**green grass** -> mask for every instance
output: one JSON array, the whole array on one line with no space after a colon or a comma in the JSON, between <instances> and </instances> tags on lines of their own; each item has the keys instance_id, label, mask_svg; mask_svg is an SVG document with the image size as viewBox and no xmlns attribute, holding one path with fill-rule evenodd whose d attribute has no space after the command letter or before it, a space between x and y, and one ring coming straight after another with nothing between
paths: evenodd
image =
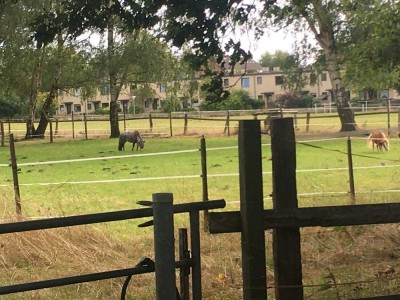
<instances>
[{"instance_id":1,"label":"green grass","mask_svg":"<svg viewBox=\"0 0 400 300\"><path fill-rule=\"evenodd\" d=\"M51 144L48 140L34 141L20 141L15 144L18 163L21 169L19 177L23 215L29 217L41 217L90 213L139 208L136 202L140 200L151 200L152 193L173 192L175 203L202 201L201 180L200 137L147 138L143 151L130 151L128 143L126 152L117 151L117 139L102 138L85 140L80 139L72 140L57 139ZM136 228L143 220L132 220L70 229L1 236L2 252L0 256L5 270L0 278L1 285L65 276L132 266L143 256L152 256L152 228ZM361 276L368 279L387 265L398 266L392 257L398 257L399 245L395 236L395 230L356 229L302 229L304 284L322 284L331 270L339 282L358 281ZM349 192L347 139L303 140L299 135L297 146L297 188L300 206L343 205L350 203L347 195L334 192ZM398 202L398 192L375 192L387 190L398 190L400 144L392 137L389 152L378 153L367 147L365 138L352 138L353 162L357 203L373 203ZM241 299L240 234L212 235L202 234L202 270L204 299ZM223 210L239 210L239 188L237 136L227 137L206 136L209 199L226 199L227 207ZM124 279L114 280L22 294L27 299L117 299ZM0 167L0 208L6 222L15 212L11 167ZM272 192L270 138L262 134L262 156L264 203L266 209L273 205L268 195ZM154 275L134 277L128 299L154 299ZM396 280L387 285L363 287L356 291L354 287L339 287L339 293L345 299L357 296L379 295L396 291ZM306 299L336 299L336 290L332 288L325 291L311 288L305 289ZM79 159L96 158L95 160L34 165L23 165L28 163ZM0 164L9 164L8 147L0 147ZM187 216L175 216L176 228L188 227ZM267 259L271 261L271 234L267 231ZM4 299L20 299L22 295L11 295ZM182 150L192 150L184 153L174 153ZM269 300L274 298L270 289ZM384 252L380 245L385 242ZM131 180L123 183L116 180ZM100 180L116 181L105 183ZM368 241L380 240L375 244ZM176 176L183 178L166 178Z\"/></svg>"},{"instance_id":2,"label":"green grass","mask_svg":"<svg viewBox=\"0 0 400 300\"><path fill-rule=\"evenodd\" d=\"M20 168L19 179L22 204L25 214L32 216L39 216L47 211L53 214L70 214L137 207L136 201L150 199L153 192L170 192L174 194L175 202L185 202L202 201L201 178L200 140L197 136L176 138L147 138L144 151L131 151L128 143L126 151L118 152L117 147L117 139L101 139L56 141L56 143L24 141L16 143L17 162ZM349 192L347 145L346 139L332 139L319 141L300 141L297 145L297 188L299 195L342 192ZM399 163L397 139L392 141L389 152L381 153L373 152L367 147L365 138L353 138L352 142L353 162L356 192L359 202L372 202L376 197L390 202L396 198L395 193L372 194L371 191L394 189L399 189L395 179L399 172L397 167ZM237 137L206 137L209 195L209 199L226 199L229 209L237 209L239 198ZM12 213L13 205L12 173L10 167L0 167L0 188L5 200L1 203L3 212ZM267 199L272 190L270 141L268 136L262 136L262 157L264 176L264 193ZM346 204L347 195L319 195L312 197L300 196L300 206L331 205ZM7 164L9 160L8 148L3 146L0 150L0 164ZM49 164L28 165L36 162L54 162ZM266 200L266 207L270 207L270 201ZM94 160L76 161L89 158ZM189 151L180 153L183 149ZM67 162L56 163L63 160Z\"/></svg>"}]
</instances>

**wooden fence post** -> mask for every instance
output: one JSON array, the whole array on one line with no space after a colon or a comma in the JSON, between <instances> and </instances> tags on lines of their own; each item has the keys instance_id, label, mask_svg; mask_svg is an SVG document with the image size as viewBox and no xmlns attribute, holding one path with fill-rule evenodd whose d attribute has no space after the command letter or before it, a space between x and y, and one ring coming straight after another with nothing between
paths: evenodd
<instances>
[{"instance_id":1,"label":"wooden fence post","mask_svg":"<svg viewBox=\"0 0 400 300\"><path fill-rule=\"evenodd\" d=\"M201 173L202 181L202 199L203 201L207 201L209 200L208 191L208 187L207 168L207 164L206 147L206 143L204 135L203 135L200 141L201 161L201 165L202 175ZM209 219L209 215L208 210L205 210L204 213L203 224L204 222L204 231L208 231L209 225L208 227Z\"/></svg>"},{"instance_id":2,"label":"wooden fence post","mask_svg":"<svg viewBox=\"0 0 400 300\"><path fill-rule=\"evenodd\" d=\"M172 112L169 112L169 116L170 130L170 134L171 138L173 136L173 132L172 129L173 131L172 126Z\"/></svg>"},{"instance_id":3,"label":"wooden fence post","mask_svg":"<svg viewBox=\"0 0 400 300\"><path fill-rule=\"evenodd\" d=\"M71 111L72 123L72 136L73 140L75 137L74 122L74 113L75 112Z\"/></svg>"},{"instance_id":4,"label":"wooden fence post","mask_svg":"<svg viewBox=\"0 0 400 300\"><path fill-rule=\"evenodd\" d=\"M87 122L87 114L85 113L83 113L84 121L85 138L87 141L88 137Z\"/></svg>"},{"instance_id":5,"label":"wooden fence post","mask_svg":"<svg viewBox=\"0 0 400 300\"><path fill-rule=\"evenodd\" d=\"M4 125L3 121L0 121L0 125L1 137L1 146L4 147L4 141L5 137L4 130Z\"/></svg>"},{"instance_id":6,"label":"wooden fence post","mask_svg":"<svg viewBox=\"0 0 400 300\"><path fill-rule=\"evenodd\" d=\"M179 275L180 283L180 294L181 300L189 300L189 280L190 268L188 267L183 267L181 268L180 269L180 277ZM180 228L179 231L179 260L182 261L186 259L190 259L190 253L188 247L188 240L187 229L185 228Z\"/></svg>"},{"instance_id":7,"label":"wooden fence post","mask_svg":"<svg viewBox=\"0 0 400 300\"><path fill-rule=\"evenodd\" d=\"M184 135L188 134L187 133L188 120L187 113L185 113L184 116Z\"/></svg>"},{"instance_id":8,"label":"wooden fence post","mask_svg":"<svg viewBox=\"0 0 400 300\"><path fill-rule=\"evenodd\" d=\"M10 133L10 148L11 164L13 176L13 181L15 197L16 210L17 216L21 216L22 212L19 186L18 177L18 170L16 156L14 142L14 135Z\"/></svg>"},{"instance_id":9,"label":"wooden fence post","mask_svg":"<svg viewBox=\"0 0 400 300\"><path fill-rule=\"evenodd\" d=\"M123 121L124 125L124 131L126 131L126 116L125 105L123 105L123 117L124 123Z\"/></svg>"},{"instance_id":10,"label":"wooden fence post","mask_svg":"<svg viewBox=\"0 0 400 300\"><path fill-rule=\"evenodd\" d=\"M228 136L230 136L230 114L229 110L227 111L226 122L224 130L224 134L225 133L227 132Z\"/></svg>"},{"instance_id":11,"label":"wooden fence post","mask_svg":"<svg viewBox=\"0 0 400 300\"><path fill-rule=\"evenodd\" d=\"M283 211L298 208L296 180L296 162L295 137L292 118L272 119L271 140L272 162L273 192L273 209ZM281 228L273 230L274 275L275 279L275 296L277 300L289 300L294 299L299 300L303 300L302 271L300 245L300 232L298 227L293 228Z\"/></svg>"},{"instance_id":12,"label":"wooden fence post","mask_svg":"<svg viewBox=\"0 0 400 300\"><path fill-rule=\"evenodd\" d=\"M152 115L153 114L149 113L149 120L150 132L154 131L153 130L153 126Z\"/></svg>"},{"instance_id":13,"label":"wooden fence post","mask_svg":"<svg viewBox=\"0 0 400 300\"><path fill-rule=\"evenodd\" d=\"M354 178L353 169L352 154L351 141L350 137L348 137L347 142L347 149L348 163L349 175L350 193L351 204L354 205L355 203L355 193Z\"/></svg>"},{"instance_id":14,"label":"wooden fence post","mask_svg":"<svg viewBox=\"0 0 400 300\"><path fill-rule=\"evenodd\" d=\"M400 109L398 109L398 131L397 129L398 133L398 137L400 137Z\"/></svg>"},{"instance_id":15,"label":"wooden fence post","mask_svg":"<svg viewBox=\"0 0 400 300\"><path fill-rule=\"evenodd\" d=\"M11 133L11 121L9 117L8 119L8 133L9 137Z\"/></svg>"},{"instance_id":16,"label":"wooden fence post","mask_svg":"<svg viewBox=\"0 0 400 300\"><path fill-rule=\"evenodd\" d=\"M307 112L306 115L306 132L309 132L310 118L310 112Z\"/></svg>"},{"instance_id":17,"label":"wooden fence post","mask_svg":"<svg viewBox=\"0 0 400 300\"><path fill-rule=\"evenodd\" d=\"M49 120L49 124L50 138L50 143L53 143L53 133L52 124L52 120Z\"/></svg>"},{"instance_id":18,"label":"wooden fence post","mask_svg":"<svg viewBox=\"0 0 400 300\"><path fill-rule=\"evenodd\" d=\"M152 196L152 202L154 221L154 237L155 259L156 295L156 300L176 300L177 296L176 286L175 267L174 231L173 208L173 194L169 193L154 193Z\"/></svg>"},{"instance_id":19,"label":"wooden fence post","mask_svg":"<svg viewBox=\"0 0 400 300\"><path fill-rule=\"evenodd\" d=\"M390 126L390 116L391 102L389 98L387 100L387 125L388 131L387 131L389 138L391 133Z\"/></svg>"},{"instance_id":20,"label":"wooden fence post","mask_svg":"<svg viewBox=\"0 0 400 300\"><path fill-rule=\"evenodd\" d=\"M56 123L55 128L55 134L57 137L58 131L58 126L59 124L57 116L55 119Z\"/></svg>"},{"instance_id":21,"label":"wooden fence post","mask_svg":"<svg viewBox=\"0 0 400 300\"><path fill-rule=\"evenodd\" d=\"M266 266L265 247L263 190L261 150L261 137L260 122L257 120L244 120L239 122L239 134L238 138L239 150L240 198L240 209L242 229L241 237L242 253L243 298L245 300L267 299L266 284Z\"/></svg>"}]
</instances>

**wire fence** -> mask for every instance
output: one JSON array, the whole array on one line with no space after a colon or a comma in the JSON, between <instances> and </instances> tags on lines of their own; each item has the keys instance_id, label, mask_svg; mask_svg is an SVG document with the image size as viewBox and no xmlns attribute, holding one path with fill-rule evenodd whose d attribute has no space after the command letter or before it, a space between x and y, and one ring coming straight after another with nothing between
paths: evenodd
<instances>
[{"instance_id":1,"label":"wire fence","mask_svg":"<svg viewBox=\"0 0 400 300\"><path fill-rule=\"evenodd\" d=\"M239 120L259 119L263 126L264 121L268 116L277 117L294 117L294 126L298 135L307 134L338 132L342 125L336 112L330 112L315 110L287 109L279 110L259 110L204 112L206 111L191 112L151 113L136 115L119 115L119 127L121 131L138 130L145 136L161 136L202 135L227 135L236 134ZM60 139L64 138L81 139L104 137L110 136L109 120L107 116L101 116L81 114L72 114L67 116L55 116L48 119L49 124L44 134L40 136L49 139L55 138ZM368 111L353 109L357 124L361 130L368 130L383 129L390 135L400 131L399 107L375 107ZM26 137L26 121L22 119L4 119L0 121L2 136L2 146L12 132L17 140Z\"/></svg>"}]
</instances>

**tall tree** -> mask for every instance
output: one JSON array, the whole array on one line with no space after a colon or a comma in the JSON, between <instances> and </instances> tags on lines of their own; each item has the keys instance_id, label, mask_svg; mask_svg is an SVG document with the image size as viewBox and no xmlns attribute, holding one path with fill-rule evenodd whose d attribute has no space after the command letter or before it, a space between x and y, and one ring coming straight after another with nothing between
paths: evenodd
<instances>
[{"instance_id":1,"label":"tall tree","mask_svg":"<svg viewBox=\"0 0 400 300\"><path fill-rule=\"evenodd\" d=\"M297 28L304 28L304 24L311 33L321 48L325 57L327 69L333 89L333 96L337 105L338 113L341 123L341 131L352 131L358 128L355 121L354 113L350 106L345 85L342 74L345 65L343 59L347 49L345 43L349 36L348 25L346 22L346 9L341 0L288 0L274 4L272 7L266 7L264 16L272 21L276 26L283 27L295 23Z\"/></svg>"},{"instance_id":2,"label":"tall tree","mask_svg":"<svg viewBox=\"0 0 400 300\"><path fill-rule=\"evenodd\" d=\"M355 89L361 91L365 89L381 90L382 89L397 89L400 93L400 50L400 38L399 34L400 28L399 16L400 10L400 1L384 0L365 0L363 1L354 1L346 16L352 25L353 38L352 43L345 57L346 65L346 72L345 80Z\"/></svg>"},{"instance_id":3,"label":"tall tree","mask_svg":"<svg viewBox=\"0 0 400 300\"><path fill-rule=\"evenodd\" d=\"M287 58L290 54L286 51L276 50L274 53L266 52L261 56L259 63L264 66L267 67L271 68L276 67L282 68L285 64L285 62Z\"/></svg>"}]
</instances>

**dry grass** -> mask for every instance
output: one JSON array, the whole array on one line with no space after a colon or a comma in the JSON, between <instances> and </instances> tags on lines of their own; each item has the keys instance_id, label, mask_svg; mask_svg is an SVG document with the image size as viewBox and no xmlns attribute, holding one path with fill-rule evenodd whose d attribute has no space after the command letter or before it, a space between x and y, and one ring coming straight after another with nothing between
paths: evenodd
<instances>
[{"instance_id":1,"label":"dry grass","mask_svg":"<svg viewBox=\"0 0 400 300\"><path fill-rule=\"evenodd\" d=\"M329 228L309 228L301 230L302 238L303 282L305 286L305 299L343 299L400 293L399 287L400 281L400 241L398 237L399 225L390 225L341 227ZM104 271L133 267L145 253L154 259L151 227L142 235L122 240L112 237L105 229L88 226L68 228L5 235L1 236L0 245L1 249L0 262L2 269L1 281L4 285ZM203 299L242 299L240 234L210 235L202 232L202 267ZM119 299L124 277L111 280L107 280L6 296L2 299L20 299L22 294L23 299ZM127 299L155 299L154 274L134 276L130 283ZM271 244L271 231L266 231L267 276L269 299L274 299L273 266Z\"/></svg>"}]
</instances>

